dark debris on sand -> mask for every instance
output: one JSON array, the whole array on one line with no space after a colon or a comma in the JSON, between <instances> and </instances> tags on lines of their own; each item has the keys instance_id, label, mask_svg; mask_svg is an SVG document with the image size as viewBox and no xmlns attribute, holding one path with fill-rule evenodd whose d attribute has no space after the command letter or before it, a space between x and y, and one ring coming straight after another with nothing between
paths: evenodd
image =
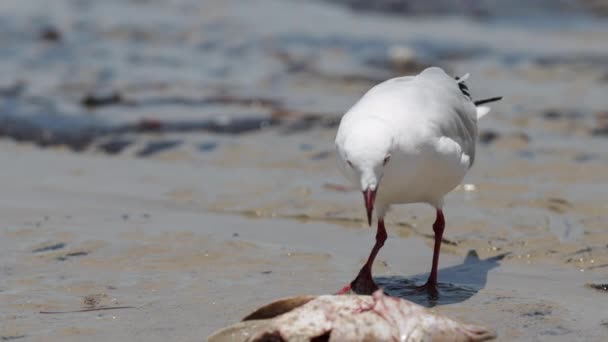
<instances>
[{"instance_id":1,"label":"dark debris on sand","mask_svg":"<svg viewBox=\"0 0 608 342\"><path fill-rule=\"evenodd\" d=\"M603 284L599 284L589 283L585 285L585 287L599 291L606 293L608 293L608 283Z\"/></svg>"},{"instance_id":2,"label":"dark debris on sand","mask_svg":"<svg viewBox=\"0 0 608 342\"><path fill-rule=\"evenodd\" d=\"M37 248L31 251L34 253L37 253L50 251L62 249L67 245L65 243L61 242L62 243L58 243L52 244Z\"/></svg>"},{"instance_id":3,"label":"dark debris on sand","mask_svg":"<svg viewBox=\"0 0 608 342\"><path fill-rule=\"evenodd\" d=\"M0 341L10 341L24 338L28 335L21 334L23 335L6 335L0 336Z\"/></svg>"},{"instance_id":4,"label":"dark debris on sand","mask_svg":"<svg viewBox=\"0 0 608 342\"><path fill-rule=\"evenodd\" d=\"M59 261L65 261L71 258L76 257L85 256L89 254L89 252L83 251L79 251L77 252L73 252L65 254L67 255L57 257L56 259Z\"/></svg>"},{"instance_id":5,"label":"dark debris on sand","mask_svg":"<svg viewBox=\"0 0 608 342\"><path fill-rule=\"evenodd\" d=\"M52 42L54 43L59 42L62 40L62 35L60 31L57 28L49 26L50 27L43 28L40 33L39 35L39 39L43 41Z\"/></svg>"},{"instance_id":6,"label":"dark debris on sand","mask_svg":"<svg viewBox=\"0 0 608 342\"><path fill-rule=\"evenodd\" d=\"M83 97L81 101L81 105L87 108L92 109L99 107L112 105L119 104L123 102L123 98L121 94L117 92L113 92L105 95L92 94L88 94Z\"/></svg>"},{"instance_id":7,"label":"dark debris on sand","mask_svg":"<svg viewBox=\"0 0 608 342\"><path fill-rule=\"evenodd\" d=\"M246 106L260 106L271 110L268 114L253 117L236 115L225 121L213 118L182 120L171 120L151 118L143 118L136 122L116 125L105 125L93 122L89 124L80 122L70 125L71 116L55 114L56 119L69 123L65 125L48 127L26 117L10 116L0 117L0 137L7 137L19 142L31 142L41 147L64 146L75 152L82 152L93 146L98 151L111 155L116 155L135 143L138 135L147 134L205 132L216 134L235 135L253 133L272 128L279 128L281 134L296 134L315 129L333 129L339 124L339 115L323 113L304 113L283 108L278 102L267 99L215 97L201 102L214 103L235 103ZM141 157L148 157L160 151L180 146L180 142L176 140L150 142L136 154ZM119 95L111 95L107 97L87 97L83 99L83 105L92 108L126 103ZM217 147L217 143L204 143L199 146L200 151L211 151Z\"/></svg>"},{"instance_id":8,"label":"dark debris on sand","mask_svg":"<svg viewBox=\"0 0 608 342\"><path fill-rule=\"evenodd\" d=\"M121 153L125 149L134 143L135 141L134 139L122 138L115 138L100 144L96 147L98 150L110 155L115 155Z\"/></svg>"},{"instance_id":9,"label":"dark debris on sand","mask_svg":"<svg viewBox=\"0 0 608 342\"><path fill-rule=\"evenodd\" d=\"M493 131L489 130L485 130L480 133L478 138L480 143L485 144L490 144L500 137L500 133Z\"/></svg>"},{"instance_id":10,"label":"dark debris on sand","mask_svg":"<svg viewBox=\"0 0 608 342\"><path fill-rule=\"evenodd\" d=\"M182 142L178 140L157 140L155 141L148 142L146 146L142 149L136 153L136 156L141 157L148 157L166 150L174 148L180 145Z\"/></svg>"}]
</instances>

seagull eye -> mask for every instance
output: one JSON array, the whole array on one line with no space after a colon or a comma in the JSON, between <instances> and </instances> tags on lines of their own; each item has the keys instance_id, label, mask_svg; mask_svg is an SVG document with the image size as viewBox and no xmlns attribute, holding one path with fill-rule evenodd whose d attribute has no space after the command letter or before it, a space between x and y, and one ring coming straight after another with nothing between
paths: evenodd
<instances>
[{"instance_id":1,"label":"seagull eye","mask_svg":"<svg viewBox=\"0 0 608 342\"><path fill-rule=\"evenodd\" d=\"M383 165L386 165L390 160L390 155L388 155L384 158L383 163Z\"/></svg>"},{"instance_id":2,"label":"seagull eye","mask_svg":"<svg viewBox=\"0 0 608 342\"><path fill-rule=\"evenodd\" d=\"M352 168L353 168L353 165L351 161L349 160L346 161L348 165Z\"/></svg>"}]
</instances>

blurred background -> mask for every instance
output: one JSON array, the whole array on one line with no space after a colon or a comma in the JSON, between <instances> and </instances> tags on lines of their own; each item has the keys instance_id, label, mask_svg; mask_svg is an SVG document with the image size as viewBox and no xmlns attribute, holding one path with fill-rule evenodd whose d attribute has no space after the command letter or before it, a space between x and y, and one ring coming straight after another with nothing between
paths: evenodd
<instances>
[{"instance_id":1,"label":"blurred background","mask_svg":"<svg viewBox=\"0 0 608 342\"><path fill-rule=\"evenodd\" d=\"M500 95L506 97L480 125L481 157L469 179L491 182L492 188L466 198L478 202L478 196L492 197L498 210L508 206L527 211L524 216L538 224L546 219L543 213L530 213L530 206L549 207L549 216L577 202L576 209L604 212L608 122L608 40L607 3L602 1L505 1L330 0L326 1L266 0L237 1L149 0L111 1L66 0L52 1L5 1L1 3L0 38L3 48L0 57L0 134L4 139L73 153L112 156L156 159L195 165L214 165L230 169L249 168L250 194L244 186L203 184L206 192L236 192L237 199L203 204L223 211L246 210L265 215L304 215L308 217L359 219L359 203L342 194L334 164L333 138L341 115L370 87L391 77L414 74L431 65L441 66L455 76L470 72L472 96L477 99ZM582 219L599 225L588 215L577 220L569 216L550 227L560 239L575 239L584 231ZM277 172L278 178L268 179L263 170ZM476 207L457 199L458 205ZM286 188L272 182L289 184Z\"/></svg>"},{"instance_id":2,"label":"blurred background","mask_svg":"<svg viewBox=\"0 0 608 342\"><path fill-rule=\"evenodd\" d=\"M369 87L389 78L417 73L428 66L439 66L455 76L472 73L468 83L474 99L505 96L481 122L477 161L464 184L447 197L446 263L457 263L473 250L482 259L505 253L503 265L526 265L543 271L549 266L572 275L570 284L608 276L608 201L608 1L595 0L205 0L1 0L0 5L0 140L4 173L3 219L13 227L52 227L31 235L5 235L5 242L16 254L52 242L81 247L68 251L62 247L44 264L28 269L31 259L16 259L26 274L43 274L54 267L56 258L86 250L80 259L121 256L128 248L76 243L93 235L118 247L131 241L110 228L122 224L140 234L137 241L164 247L169 240L175 249L142 250L107 262L107 267L123 263L145 271L137 262L152 255L183 277L186 268L190 277L175 281L185 293L210 293L239 283L226 280L204 290L188 285L207 276L202 256L189 264L168 262L189 259L196 250L210 251L202 240L190 246L190 238L170 236L146 240L146 228L156 232L180 229L229 240L240 235L263 245L280 235L282 227L304 223L314 238L287 228L278 255L300 240L325 248L341 239L318 241L330 225L360 238L361 245L341 252L355 256L334 269L326 265L329 259L305 257L289 263L244 264L260 272L269 267L292 269L299 261L309 275L324 269L325 281L297 281L295 274L251 276L246 284L262 284L273 278L275 286L256 294L260 303L288 290L316 292L336 290L355 273L373 241L373 232L365 227L362 196L348 187L336 171L333 141L340 117ZM415 205L395 209L390 215L389 233L404 241L423 239L425 259L430 254L432 210ZM230 270L234 262L259 258L261 251L223 244L216 261ZM417 272L384 262L384 273L413 274ZM228 228L212 215L227 215L245 220ZM240 315L235 310L215 319L213 329ZM582 327L554 328L552 334L577 334ZM47 289L62 281L50 277L35 285ZM221 253L242 250L241 260ZM61 225L80 214L80 224ZM469 284L479 290L485 286L485 272L482 282ZM54 235L65 227L74 235ZM424 273L429 265L421 261L419 270ZM157 216L176 219L155 222ZM8 279L0 287L13 288Z\"/></svg>"},{"instance_id":3,"label":"blurred background","mask_svg":"<svg viewBox=\"0 0 608 342\"><path fill-rule=\"evenodd\" d=\"M1 3L0 38L4 48L0 56L2 106L0 110L1 136L44 146L62 146L73 150L118 154L150 155L145 146L148 131L160 130L172 137L152 152L180 148L184 133L199 133L199 137L230 136L232 143L242 134L262 133L266 130L288 134L303 133L315 129L334 129L339 117L367 88L387 78L415 73L430 65L439 65L457 76L471 71L473 94L479 97L498 95L508 96L484 127L506 132L518 129L539 138L530 143L556 143L555 135L540 127L566 120L571 124L568 135L587 123L589 135L603 135L602 110L607 109L604 97L607 79L606 2L586 0L445 1L391 0L368 1L348 0L307 1L167 1L139 0L95 2L86 0L34 1L5 0ZM212 140L193 154L205 154L217 139ZM484 137L490 140L499 136L486 130Z\"/></svg>"}]
</instances>

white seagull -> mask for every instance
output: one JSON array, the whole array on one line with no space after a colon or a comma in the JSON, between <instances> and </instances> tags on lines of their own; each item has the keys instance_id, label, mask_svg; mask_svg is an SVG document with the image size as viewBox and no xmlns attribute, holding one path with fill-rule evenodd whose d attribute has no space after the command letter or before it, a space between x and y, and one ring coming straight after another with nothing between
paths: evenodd
<instances>
[{"instance_id":1,"label":"white seagull","mask_svg":"<svg viewBox=\"0 0 608 342\"><path fill-rule=\"evenodd\" d=\"M437 296L437 270L439 253L445 222L442 210L444 196L461 183L474 161L477 136L477 120L489 112L491 108L481 105L502 99L498 97L473 102L465 82L469 75L456 79L449 76L439 67L430 67L415 76L398 77L388 80L372 88L342 117L335 141L339 168L350 181L363 192L368 220L370 227L374 208L378 222L376 242L366 263L353 281L338 293L345 293L351 291L361 294L370 294L378 289L372 278L372 265L377 254L387 238L384 222L385 215L392 204L427 203L436 208L436 219L433 225L435 237L432 266L428 281L418 290L427 290L430 295Z\"/></svg>"}]
</instances>

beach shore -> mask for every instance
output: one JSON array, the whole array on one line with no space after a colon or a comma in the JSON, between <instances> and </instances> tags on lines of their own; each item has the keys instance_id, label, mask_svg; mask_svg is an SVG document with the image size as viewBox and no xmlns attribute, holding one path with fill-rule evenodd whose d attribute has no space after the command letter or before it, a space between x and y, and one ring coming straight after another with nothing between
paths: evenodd
<instances>
[{"instance_id":1,"label":"beach shore","mask_svg":"<svg viewBox=\"0 0 608 342\"><path fill-rule=\"evenodd\" d=\"M543 20L516 17L486 16L416 17L361 10L322 1L255 0L249 7L238 1L118 1L92 2L55 1L53 5L4 0L0 31L11 52L0 53L0 157L0 340L30 341L199 341L220 328L238 321L258 306L286 296L334 293L352 279L373 245L375 229L367 227L361 194L347 185L336 169L333 139L340 116L370 86L389 77L414 73L433 63L456 75L471 72L469 86L474 98L505 96L481 122L475 164L463 183L446 197L445 214L448 219L440 262L440 301L430 303L425 297L408 298L460 320L496 329L500 340L600 341L608 332L608 320L602 303L608 294L602 285L608 283L608 184L606 139L608 135L608 25L599 18L561 12ZM397 206L386 218L389 237L374 267L378 282L392 295L403 296L409 288L424 281L431 265L433 210L426 205Z\"/></svg>"},{"instance_id":2,"label":"beach shore","mask_svg":"<svg viewBox=\"0 0 608 342\"><path fill-rule=\"evenodd\" d=\"M301 294L322 294L337 291L357 270L373 238L373 231L359 221L354 222L308 218L304 216L276 217L239 212L221 212L209 204L222 194L222 185L203 183L204 178L230 178L229 170L169 161L109 159L103 156L82 156L63 151L41 151L34 148L3 142L0 151L13 162L3 168L1 205L2 229L0 257L3 261L0 288L3 338L52 341L89 340L200 340L215 330L236 321L258 306L279 297ZM606 320L598 303L607 294L588 288L584 284L606 280L605 268L589 269L589 261L583 266L564 265L537 256L513 255L499 261L491 257L502 253L489 248L476 247L481 260L471 258L465 263L467 247L447 244L441 259L440 282L447 284L437 310L463 320L496 328L501 338L510 339L556 338L566 340L575 336L597 341L604 333ZM418 234L431 232L422 225L415 228L389 226L390 237L376 268L382 284L395 287L416 280L422 283L431 256L430 237ZM132 308L98 311L44 314L40 311L61 312L108 306L128 306ZM459 218L447 235L448 240L458 235L460 225L467 225L466 218ZM539 254L544 243L520 242ZM558 243L551 247L558 255L563 251ZM322 196L315 191L310 197Z\"/></svg>"}]
</instances>

